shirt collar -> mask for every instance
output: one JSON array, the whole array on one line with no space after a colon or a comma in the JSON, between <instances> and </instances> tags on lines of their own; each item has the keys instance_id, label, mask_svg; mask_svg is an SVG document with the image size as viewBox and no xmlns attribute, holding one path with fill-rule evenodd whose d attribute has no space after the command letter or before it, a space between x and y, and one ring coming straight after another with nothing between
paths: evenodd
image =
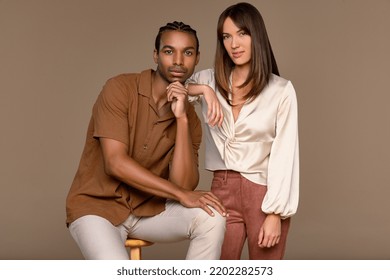
<instances>
[{"instance_id":1,"label":"shirt collar","mask_svg":"<svg viewBox=\"0 0 390 280\"><path fill-rule=\"evenodd\" d=\"M142 95L146 97L151 98L152 88L152 73L155 71L151 69L147 69L147 70L142 71L140 75L139 89L138 90L140 95Z\"/></svg>"},{"instance_id":2,"label":"shirt collar","mask_svg":"<svg viewBox=\"0 0 390 280\"><path fill-rule=\"evenodd\" d=\"M140 77L139 87L138 90L139 94L148 98L149 98L149 103L152 108L156 111L155 104L152 98L152 75L155 71L152 69L148 69L141 72ZM175 117L172 111L170 111L159 118L159 121L163 121L171 119L175 119Z\"/></svg>"}]
</instances>

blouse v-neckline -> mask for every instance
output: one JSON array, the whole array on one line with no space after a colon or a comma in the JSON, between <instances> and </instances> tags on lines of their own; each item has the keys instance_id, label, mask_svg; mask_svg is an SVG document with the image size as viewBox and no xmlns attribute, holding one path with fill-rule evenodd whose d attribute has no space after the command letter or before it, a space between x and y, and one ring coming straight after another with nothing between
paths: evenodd
<instances>
[{"instance_id":1,"label":"blouse v-neckline","mask_svg":"<svg viewBox=\"0 0 390 280\"><path fill-rule=\"evenodd\" d=\"M240 118L241 114L242 116L242 111L248 106L246 106L248 103L248 99L246 99L241 106L237 114L237 118L235 120L233 109L233 105L228 105L230 108L229 112L230 112L233 122L233 126L236 125L236 124ZM233 82L232 84L233 73L231 73L229 78L230 88L230 92L228 93L228 97L232 102L233 98Z\"/></svg>"}]
</instances>

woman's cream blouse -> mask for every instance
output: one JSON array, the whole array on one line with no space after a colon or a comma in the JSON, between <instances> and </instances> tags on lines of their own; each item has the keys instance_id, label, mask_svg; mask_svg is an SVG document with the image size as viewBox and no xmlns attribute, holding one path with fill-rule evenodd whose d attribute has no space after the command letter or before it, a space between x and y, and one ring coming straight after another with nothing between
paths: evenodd
<instances>
[{"instance_id":1,"label":"woman's cream blouse","mask_svg":"<svg viewBox=\"0 0 390 280\"><path fill-rule=\"evenodd\" d=\"M206 148L205 159L205 168L210 171L221 170L232 170L240 172L242 176L255 183L267 186L267 192L262 205L262 212L280 214L282 218L287 218L296 213L299 195L299 157L297 103L295 91L291 82L275 75L272 76L268 84L257 98L250 102L245 103L240 112L235 122L231 107L216 89L213 69L208 69L196 73L190 78L189 83L206 84L215 90L224 112L224 119L221 127L205 125L204 131ZM202 96L191 96L190 101L198 101L201 105L204 119L207 123L207 104Z\"/></svg>"}]
</instances>

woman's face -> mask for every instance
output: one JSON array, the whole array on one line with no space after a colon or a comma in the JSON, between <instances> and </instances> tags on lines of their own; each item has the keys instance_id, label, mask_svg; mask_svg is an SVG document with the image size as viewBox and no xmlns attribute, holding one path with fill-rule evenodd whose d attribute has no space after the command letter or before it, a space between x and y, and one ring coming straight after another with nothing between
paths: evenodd
<instances>
[{"instance_id":1,"label":"woman's face","mask_svg":"<svg viewBox=\"0 0 390 280\"><path fill-rule=\"evenodd\" d=\"M249 66L251 62L251 39L250 35L243 30L239 29L235 24L229 16L225 21L223 25L223 34L222 34L224 46L228 54L236 66Z\"/></svg>"}]
</instances>

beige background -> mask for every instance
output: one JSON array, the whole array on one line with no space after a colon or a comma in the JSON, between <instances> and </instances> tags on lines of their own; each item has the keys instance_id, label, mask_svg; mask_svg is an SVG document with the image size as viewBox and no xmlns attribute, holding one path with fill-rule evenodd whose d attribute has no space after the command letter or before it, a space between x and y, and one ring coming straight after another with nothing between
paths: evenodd
<instances>
[{"instance_id":1,"label":"beige background","mask_svg":"<svg viewBox=\"0 0 390 280\"><path fill-rule=\"evenodd\" d=\"M201 43L201 60L198 70L210 67L213 61L216 20L223 9L237 1L150 1L103 1L0 0L0 202L0 259L78 259L82 257L65 226L65 198L79 161L92 105L106 79L121 72L135 72L154 66L152 59L154 37L159 27L169 21L182 20L198 30ZM389 96L390 0L338 0L316 1L306 0L251 1L263 14L282 75L292 80L298 93L300 120L301 173L301 198L299 210L293 221L286 255L286 259L390 259L390 225L388 216L390 191L389 169L390 163ZM183 259L188 243L182 242L174 245L156 245L143 251L145 259ZM201 188L208 189L211 176L202 165Z\"/></svg>"}]
</instances>

